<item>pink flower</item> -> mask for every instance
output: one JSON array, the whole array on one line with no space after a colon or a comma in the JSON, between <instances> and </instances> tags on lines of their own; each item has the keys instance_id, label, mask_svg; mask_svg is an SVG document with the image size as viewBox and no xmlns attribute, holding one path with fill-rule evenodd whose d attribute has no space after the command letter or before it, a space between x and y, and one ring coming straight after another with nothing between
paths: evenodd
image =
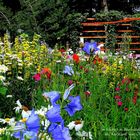
<instances>
[{"instance_id":1,"label":"pink flower","mask_svg":"<svg viewBox=\"0 0 140 140\"><path fill-rule=\"evenodd\" d=\"M69 86L73 84L73 81L71 80L69 80L68 83Z\"/></svg>"},{"instance_id":2,"label":"pink flower","mask_svg":"<svg viewBox=\"0 0 140 140\"><path fill-rule=\"evenodd\" d=\"M120 88L118 87L115 88L116 91L120 91Z\"/></svg>"},{"instance_id":3,"label":"pink flower","mask_svg":"<svg viewBox=\"0 0 140 140\"><path fill-rule=\"evenodd\" d=\"M121 99L121 98L118 94L117 96L116 94L115 99Z\"/></svg>"},{"instance_id":4,"label":"pink flower","mask_svg":"<svg viewBox=\"0 0 140 140\"><path fill-rule=\"evenodd\" d=\"M35 81L40 81L41 77L40 73L38 73L34 75L33 78Z\"/></svg>"},{"instance_id":5,"label":"pink flower","mask_svg":"<svg viewBox=\"0 0 140 140\"><path fill-rule=\"evenodd\" d=\"M128 108L124 108L124 111L128 111Z\"/></svg>"},{"instance_id":6,"label":"pink flower","mask_svg":"<svg viewBox=\"0 0 140 140\"><path fill-rule=\"evenodd\" d=\"M91 94L91 92L90 91L86 91L85 94L86 96L90 96Z\"/></svg>"},{"instance_id":7,"label":"pink flower","mask_svg":"<svg viewBox=\"0 0 140 140\"><path fill-rule=\"evenodd\" d=\"M122 106L122 102L120 101L117 102L118 106Z\"/></svg>"},{"instance_id":8,"label":"pink flower","mask_svg":"<svg viewBox=\"0 0 140 140\"><path fill-rule=\"evenodd\" d=\"M129 90L130 89L126 87L126 91L128 92Z\"/></svg>"},{"instance_id":9,"label":"pink flower","mask_svg":"<svg viewBox=\"0 0 140 140\"><path fill-rule=\"evenodd\" d=\"M129 78L125 78L122 80L122 84L126 84L127 85L131 82Z\"/></svg>"}]
</instances>

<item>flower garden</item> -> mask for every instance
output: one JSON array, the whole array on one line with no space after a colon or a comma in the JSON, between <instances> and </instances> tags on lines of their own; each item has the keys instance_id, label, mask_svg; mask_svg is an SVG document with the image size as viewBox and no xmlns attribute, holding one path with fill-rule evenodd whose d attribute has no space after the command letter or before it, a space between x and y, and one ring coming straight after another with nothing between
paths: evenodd
<instances>
[{"instance_id":1,"label":"flower garden","mask_svg":"<svg viewBox=\"0 0 140 140\"><path fill-rule=\"evenodd\" d=\"M131 57L133 52L121 50L114 53L107 51L103 52L95 42L90 44L87 43L83 46L74 51L68 48L64 50L61 46L57 46L53 49L48 48L45 43L41 42L41 37L36 33L31 41L26 33L15 38L15 42L11 43L8 35L6 33L0 45L0 140L12 140L16 139L25 140L98 140L112 139L110 140L138 139L140 135L140 130L139 126L140 118L140 85L140 71L136 64L135 58Z\"/></svg>"}]
</instances>

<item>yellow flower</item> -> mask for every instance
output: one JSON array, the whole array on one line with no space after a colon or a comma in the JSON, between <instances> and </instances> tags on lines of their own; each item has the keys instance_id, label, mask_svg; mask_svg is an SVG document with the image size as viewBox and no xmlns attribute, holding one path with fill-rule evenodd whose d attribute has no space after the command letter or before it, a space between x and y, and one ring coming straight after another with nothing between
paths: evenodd
<instances>
[{"instance_id":1,"label":"yellow flower","mask_svg":"<svg viewBox=\"0 0 140 140\"><path fill-rule=\"evenodd\" d=\"M7 128L0 128L0 135L4 133L6 129Z\"/></svg>"},{"instance_id":2,"label":"yellow flower","mask_svg":"<svg viewBox=\"0 0 140 140\"><path fill-rule=\"evenodd\" d=\"M27 118L24 118L20 121L24 123L27 121Z\"/></svg>"},{"instance_id":3,"label":"yellow flower","mask_svg":"<svg viewBox=\"0 0 140 140\"><path fill-rule=\"evenodd\" d=\"M123 65L121 65L118 67L122 70L124 68Z\"/></svg>"},{"instance_id":4,"label":"yellow flower","mask_svg":"<svg viewBox=\"0 0 140 140\"><path fill-rule=\"evenodd\" d=\"M112 82L110 82L109 86L110 88L114 87L114 83Z\"/></svg>"},{"instance_id":5,"label":"yellow flower","mask_svg":"<svg viewBox=\"0 0 140 140\"><path fill-rule=\"evenodd\" d=\"M10 118L5 118L5 121L8 122L10 121Z\"/></svg>"}]
</instances>

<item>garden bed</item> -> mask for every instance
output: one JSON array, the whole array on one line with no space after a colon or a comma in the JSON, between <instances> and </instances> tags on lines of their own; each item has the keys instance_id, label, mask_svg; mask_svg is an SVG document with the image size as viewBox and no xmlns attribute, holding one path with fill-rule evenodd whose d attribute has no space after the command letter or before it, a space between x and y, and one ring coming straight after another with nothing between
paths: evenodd
<instances>
[{"instance_id":1,"label":"garden bed","mask_svg":"<svg viewBox=\"0 0 140 140\"><path fill-rule=\"evenodd\" d=\"M12 47L9 41L9 38L6 34L3 42L0 46L0 118L0 139L4 140L21 139L34 139L59 140L104 139L138 139L140 134L139 124L140 120L140 113L139 109L140 103L140 86L139 88L140 80L140 73L136 63L135 58L129 58L131 52L127 51L127 52L120 51L113 54L109 51L103 52L96 46L92 44L87 44L87 48L79 48L77 52L74 52L70 49L65 50L58 46L51 50L44 44L40 44L40 36L35 34L33 40L29 40L27 34L23 34L19 37L16 37Z\"/></svg>"}]
</instances>

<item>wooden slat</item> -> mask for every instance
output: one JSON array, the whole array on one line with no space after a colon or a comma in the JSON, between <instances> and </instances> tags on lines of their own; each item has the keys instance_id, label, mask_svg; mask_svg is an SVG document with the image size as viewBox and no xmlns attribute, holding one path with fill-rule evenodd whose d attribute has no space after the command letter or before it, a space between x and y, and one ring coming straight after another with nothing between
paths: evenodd
<instances>
[{"instance_id":1,"label":"wooden slat","mask_svg":"<svg viewBox=\"0 0 140 140\"><path fill-rule=\"evenodd\" d=\"M103 26L107 24L109 24L109 22L102 23L98 22L83 22L85 23L80 23L84 26ZM121 23L117 25L120 26L132 26L132 25L128 23L129 24L124 24ZM111 24L111 23L110 22L110 24ZM115 23L114 22L114 24L115 24Z\"/></svg>"},{"instance_id":2,"label":"wooden slat","mask_svg":"<svg viewBox=\"0 0 140 140\"><path fill-rule=\"evenodd\" d=\"M106 36L81 36L79 37L86 38L106 38Z\"/></svg>"},{"instance_id":3,"label":"wooden slat","mask_svg":"<svg viewBox=\"0 0 140 140\"><path fill-rule=\"evenodd\" d=\"M140 48L131 48L128 50L135 51L139 51L140 49ZM99 50L103 51L110 50L108 49L102 48ZM121 50L119 47L118 49L114 49L117 50Z\"/></svg>"},{"instance_id":4,"label":"wooden slat","mask_svg":"<svg viewBox=\"0 0 140 140\"><path fill-rule=\"evenodd\" d=\"M105 32L105 30L85 30L82 32ZM117 32L135 32L132 30L117 30Z\"/></svg>"},{"instance_id":5,"label":"wooden slat","mask_svg":"<svg viewBox=\"0 0 140 140\"><path fill-rule=\"evenodd\" d=\"M140 43L140 42L130 42L130 44L135 45L139 45ZM124 42L119 42L116 44L124 44Z\"/></svg>"},{"instance_id":6,"label":"wooden slat","mask_svg":"<svg viewBox=\"0 0 140 140\"><path fill-rule=\"evenodd\" d=\"M82 32L105 32L105 30L85 30Z\"/></svg>"},{"instance_id":7,"label":"wooden slat","mask_svg":"<svg viewBox=\"0 0 140 140\"><path fill-rule=\"evenodd\" d=\"M81 24L84 26L105 26L102 24L97 24L90 22L86 22Z\"/></svg>"},{"instance_id":8,"label":"wooden slat","mask_svg":"<svg viewBox=\"0 0 140 140\"><path fill-rule=\"evenodd\" d=\"M140 38L140 36L118 36L115 38L127 38L125 37L132 38Z\"/></svg>"},{"instance_id":9,"label":"wooden slat","mask_svg":"<svg viewBox=\"0 0 140 140\"><path fill-rule=\"evenodd\" d=\"M119 26L133 26L130 24L119 24Z\"/></svg>"},{"instance_id":10,"label":"wooden slat","mask_svg":"<svg viewBox=\"0 0 140 140\"><path fill-rule=\"evenodd\" d=\"M117 30L117 32L135 32L132 30Z\"/></svg>"},{"instance_id":11,"label":"wooden slat","mask_svg":"<svg viewBox=\"0 0 140 140\"><path fill-rule=\"evenodd\" d=\"M108 36L80 36L83 38L106 38ZM134 38L140 38L140 36L116 36L116 38L127 38L125 37Z\"/></svg>"},{"instance_id":12,"label":"wooden slat","mask_svg":"<svg viewBox=\"0 0 140 140\"><path fill-rule=\"evenodd\" d=\"M131 45L140 45L140 42L130 42ZM124 44L124 42L117 42L117 44ZM105 42L99 42L99 44L105 44ZM140 49L139 47L138 49Z\"/></svg>"},{"instance_id":13,"label":"wooden slat","mask_svg":"<svg viewBox=\"0 0 140 140\"><path fill-rule=\"evenodd\" d=\"M97 19L94 18L87 18L87 20L91 20L92 21Z\"/></svg>"}]
</instances>

